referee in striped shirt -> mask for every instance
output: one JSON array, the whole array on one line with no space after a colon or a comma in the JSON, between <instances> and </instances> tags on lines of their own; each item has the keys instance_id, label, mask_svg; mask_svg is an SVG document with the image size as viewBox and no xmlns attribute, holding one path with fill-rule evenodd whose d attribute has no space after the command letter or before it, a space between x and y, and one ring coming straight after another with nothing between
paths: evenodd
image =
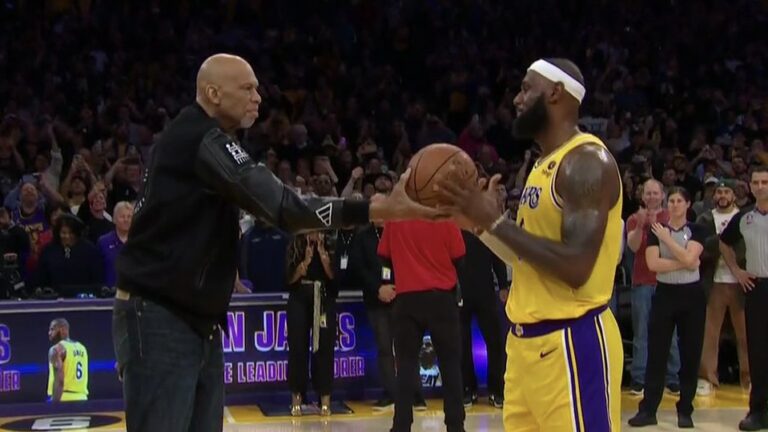
<instances>
[{"instance_id":1,"label":"referee in striped shirt","mask_svg":"<svg viewBox=\"0 0 768 432\"><path fill-rule=\"evenodd\" d=\"M687 221L686 214L691 204L690 196L684 188L676 187L670 189L668 196L668 207L670 218L667 224L654 223L648 235L648 246L646 250L646 259L649 269L656 273L657 285L651 307L648 332L648 359L646 369L644 399L640 402L638 414L629 420L629 426L638 427L657 424L656 413L663 394L667 357L675 328L679 334L680 364L680 399L677 404L678 428L693 428L692 414L703 341L706 310L706 297L700 281L699 265L706 234L700 226Z\"/></svg>"},{"instance_id":2,"label":"referee in striped shirt","mask_svg":"<svg viewBox=\"0 0 768 432\"><path fill-rule=\"evenodd\" d=\"M750 185L751 191L756 199L756 205L752 208L743 209L730 220L729 224L720 236L720 250L725 261L745 292L745 312L748 358L750 366L750 376L752 383L749 412L739 425L739 430L752 431L768 428L768 166L759 166L752 169ZM737 262L733 247L743 238L746 248L746 269Z\"/></svg>"}]
</instances>

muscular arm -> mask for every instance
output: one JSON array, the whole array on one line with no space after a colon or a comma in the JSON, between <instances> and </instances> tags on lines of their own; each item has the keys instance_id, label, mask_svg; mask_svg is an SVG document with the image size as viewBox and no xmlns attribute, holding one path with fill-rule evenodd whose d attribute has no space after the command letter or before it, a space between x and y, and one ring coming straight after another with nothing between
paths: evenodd
<instances>
[{"instance_id":1,"label":"muscular arm","mask_svg":"<svg viewBox=\"0 0 768 432\"><path fill-rule=\"evenodd\" d=\"M52 366L54 375L52 393L52 400L57 402L61 400L63 392L64 380L64 373L63 362L65 353L58 344L49 349L49 361Z\"/></svg>"},{"instance_id":2,"label":"muscular arm","mask_svg":"<svg viewBox=\"0 0 768 432\"><path fill-rule=\"evenodd\" d=\"M564 159L555 181L563 199L563 224L561 230L562 241L558 242L531 235L510 221L503 221L491 234L514 251L520 258L553 275L575 289L581 287L588 279L595 264L604 235L609 211L619 198L620 191L618 173L615 163L609 153L602 146L586 144L571 151Z\"/></svg>"}]
</instances>

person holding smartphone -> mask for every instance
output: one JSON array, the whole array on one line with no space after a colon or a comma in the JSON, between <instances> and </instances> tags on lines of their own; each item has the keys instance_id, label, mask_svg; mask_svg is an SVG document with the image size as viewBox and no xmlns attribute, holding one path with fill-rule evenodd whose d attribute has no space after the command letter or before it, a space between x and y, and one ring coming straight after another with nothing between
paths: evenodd
<instances>
[{"instance_id":1,"label":"person holding smartphone","mask_svg":"<svg viewBox=\"0 0 768 432\"><path fill-rule=\"evenodd\" d=\"M639 412L628 422L630 426L637 427L657 424L656 413L662 397L666 362L674 330L678 330L681 365L679 376L680 380L680 399L677 404L678 428L692 428L693 399L696 393L698 371L701 358L706 312L706 296L700 280L699 265L705 239L705 233L701 226L688 222L686 215L691 203L690 195L684 188L673 187L668 196L669 222L651 224L645 256L649 269L656 273L657 285L652 301L650 318L648 326L648 359L645 378L645 391L643 400L639 403Z\"/></svg>"}]
</instances>

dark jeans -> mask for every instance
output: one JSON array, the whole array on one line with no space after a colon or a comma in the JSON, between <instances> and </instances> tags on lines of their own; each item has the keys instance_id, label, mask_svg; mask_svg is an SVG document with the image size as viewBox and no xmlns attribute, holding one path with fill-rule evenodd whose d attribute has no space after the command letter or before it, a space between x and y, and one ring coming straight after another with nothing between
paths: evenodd
<instances>
[{"instance_id":1,"label":"dark jeans","mask_svg":"<svg viewBox=\"0 0 768 432\"><path fill-rule=\"evenodd\" d=\"M473 317L477 320L478 326L486 345L487 357L487 385L489 394L499 397L503 397L503 378L505 363L505 353L502 341L502 333L499 312L497 307L498 299L493 292L483 298L477 299L465 299L460 311L462 328L462 380L465 389L476 393L478 386L473 355L471 325Z\"/></svg>"},{"instance_id":2,"label":"dark jeans","mask_svg":"<svg viewBox=\"0 0 768 432\"><path fill-rule=\"evenodd\" d=\"M425 331L429 331L437 356L440 373L442 378L445 420L448 432L462 431L465 418L461 372L461 355L459 310L455 292L433 290L422 292L398 294L394 303L395 345L397 368L399 372L397 377L398 389L395 401L395 411L392 432L410 431L413 420L414 386L413 374L418 372L420 351Z\"/></svg>"},{"instance_id":3,"label":"dark jeans","mask_svg":"<svg viewBox=\"0 0 768 432\"><path fill-rule=\"evenodd\" d=\"M747 345L750 375L752 386L750 397L750 413L768 413L768 279L760 279L755 282L755 287L745 295L745 315L747 339Z\"/></svg>"},{"instance_id":4,"label":"dark jeans","mask_svg":"<svg viewBox=\"0 0 768 432\"><path fill-rule=\"evenodd\" d=\"M311 349L311 331L313 323L313 306L314 302L313 289L312 285L291 285L287 307L288 342L289 346L288 369L288 382L291 393L298 393L305 394L307 391L310 367L314 390L320 395L330 395L334 376L334 351L336 340L337 331L335 304L335 298L323 297L323 306L327 319L327 324L325 328L321 327L320 334L319 348L317 352L312 354L311 363L309 358Z\"/></svg>"},{"instance_id":5,"label":"dark jeans","mask_svg":"<svg viewBox=\"0 0 768 432\"><path fill-rule=\"evenodd\" d=\"M224 394L222 345L220 331L216 329L208 339L204 339L185 322L165 308L153 302L132 296L129 300L115 299L112 332L116 357L122 374L127 428L127 432L181 432L192 431L209 432L222 430Z\"/></svg>"},{"instance_id":6,"label":"dark jeans","mask_svg":"<svg viewBox=\"0 0 768 432\"><path fill-rule=\"evenodd\" d=\"M700 282L691 284L679 285L658 284L652 302L648 333L648 361L646 371L644 397L640 404L640 410L652 414L656 413L663 394L667 359L674 331L677 327L680 356L680 398L677 404L677 412L690 415L693 411L692 403L696 392L698 372L701 358L706 314L706 297Z\"/></svg>"},{"instance_id":7,"label":"dark jeans","mask_svg":"<svg viewBox=\"0 0 768 432\"><path fill-rule=\"evenodd\" d=\"M394 400L397 393L396 368L395 367L393 307L377 307L368 309L368 317L376 340L377 352L377 364L379 372L379 378L382 386L385 392L383 399L387 399ZM418 399L424 399L421 395L421 378L418 367L415 371L414 380L416 384L416 390L414 396Z\"/></svg>"}]
</instances>

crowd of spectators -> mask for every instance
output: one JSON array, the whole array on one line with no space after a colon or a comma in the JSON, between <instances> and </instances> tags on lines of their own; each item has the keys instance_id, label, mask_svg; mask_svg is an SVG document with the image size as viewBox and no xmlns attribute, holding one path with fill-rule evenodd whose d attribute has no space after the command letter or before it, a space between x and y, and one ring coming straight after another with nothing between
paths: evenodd
<instances>
[{"instance_id":1,"label":"crowd of spectators","mask_svg":"<svg viewBox=\"0 0 768 432\"><path fill-rule=\"evenodd\" d=\"M691 5L673 0L611 2L571 0L527 2L480 0L407 0L247 1L243 0L151 2L68 0L34 2L19 0L0 4L0 195L7 211L0 213L0 252L4 253L0 277L10 292L23 281L25 296L65 296L82 291L107 296L114 281L113 260L130 224L130 202L136 198L155 138L182 107L194 99L194 73L207 55L222 51L240 54L254 65L263 99L259 121L240 137L246 149L285 182L303 193L371 196L378 182L398 178L414 152L433 142L451 142L466 150L486 174L502 173L508 207L514 210L525 176L539 149L531 142L515 140L510 129L516 112L512 103L527 65L540 56L571 58L581 67L589 90L581 111L581 127L603 138L621 164L625 190L624 217L633 214L640 206L641 182L652 176L668 187L682 185L696 198L698 212L712 208L711 195L717 178L734 178L738 203L745 206L752 199L746 185L748 166L768 162L765 145L768 134L768 47L758 38L767 18L764 2L712 0ZM276 230L243 220L245 258L239 269L256 290L282 290L285 280L265 273L287 241ZM252 242L255 237L274 239L269 242Z\"/></svg>"}]
</instances>

